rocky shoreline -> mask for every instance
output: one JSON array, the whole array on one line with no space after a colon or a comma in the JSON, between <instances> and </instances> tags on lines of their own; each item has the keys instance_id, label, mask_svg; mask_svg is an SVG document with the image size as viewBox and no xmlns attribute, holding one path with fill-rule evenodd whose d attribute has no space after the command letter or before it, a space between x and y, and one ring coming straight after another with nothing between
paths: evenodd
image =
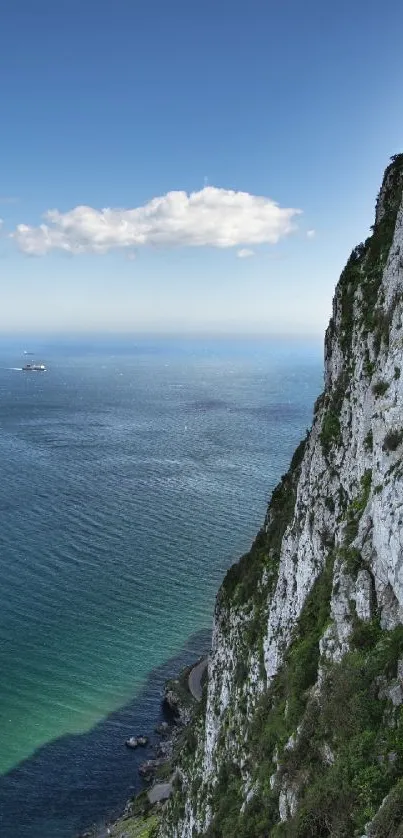
<instances>
[{"instance_id":1,"label":"rocky shoreline","mask_svg":"<svg viewBox=\"0 0 403 838\"><path fill-rule=\"evenodd\" d=\"M158 743L150 745L148 737L142 734L131 737L123 744L135 750L139 747L148 748L152 755L147 757L140 765L137 770L144 783L142 791L128 801L122 814L118 819L101 827L97 826L81 833L76 838L152 838L156 831L162 809L172 793L176 778L176 772L174 767L175 755L180 749L180 742L197 706L201 698L207 674L207 656L203 656L194 663L182 670L177 679L171 679L166 682L162 699L162 707L165 720L153 730L159 737Z\"/></svg>"}]
</instances>

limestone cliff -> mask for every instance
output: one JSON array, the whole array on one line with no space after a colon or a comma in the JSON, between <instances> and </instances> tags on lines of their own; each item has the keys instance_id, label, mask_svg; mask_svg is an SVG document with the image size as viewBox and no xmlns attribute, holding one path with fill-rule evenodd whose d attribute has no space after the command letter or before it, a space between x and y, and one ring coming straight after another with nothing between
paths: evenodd
<instances>
[{"instance_id":1,"label":"limestone cliff","mask_svg":"<svg viewBox=\"0 0 403 838\"><path fill-rule=\"evenodd\" d=\"M295 453L289 470L273 493L264 524L249 553L229 570L217 598L206 695L199 714L188 731L178 763L177 787L160 827L160 838L246 838L276 836L306 838L403 835L403 347L403 155L397 155L387 168L377 203L373 235L353 250L337 286L325 342L325 389L315 405L312 429Z\"/></svg>"}]
</instances>

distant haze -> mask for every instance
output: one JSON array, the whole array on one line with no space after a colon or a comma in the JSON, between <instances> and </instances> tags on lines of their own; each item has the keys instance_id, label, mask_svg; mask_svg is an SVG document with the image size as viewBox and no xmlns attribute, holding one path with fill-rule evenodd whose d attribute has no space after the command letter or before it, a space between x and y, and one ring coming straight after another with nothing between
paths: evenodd
<instances>
[{"instance_id":1,"label":"distant haze","mask_svg":"<svg viewBox=\"0 0 403 838\"><path fill-rule=\"evenodd\" d=\"M156 291L150 293L151 300L147 300L147 290L137 294L134 289L119 289L119 282L115 280L115 293L110 300L106 293L100 297L94 290L94 299L83 290L70 296L64 285L42 288L47 284L44 280L22 294L7 294L7 306L0 309L0 328L3 332L48 334L77 332L82 333L180 333L271 334L322 335L330 313L328 305L313 307L308 298L298 300L300 305L290 308L279 293L273 293L270 288L260 289L250 281L247 289L232 297L229 290L227 301L223 292L210 293L209 297L198 293L171 294L165 287L158 296Z\"/></svg>"}]
</instances>

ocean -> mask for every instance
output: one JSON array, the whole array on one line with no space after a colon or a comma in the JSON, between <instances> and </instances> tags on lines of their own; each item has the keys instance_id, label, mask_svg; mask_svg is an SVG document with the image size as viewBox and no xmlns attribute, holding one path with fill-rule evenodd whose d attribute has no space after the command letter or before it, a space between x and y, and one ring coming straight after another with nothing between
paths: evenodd
<instances>
[{"instance_id":1,"label":"ocean","mask_svg":"<svg viewBox=\"0 0 403 838\"><path fill-rule=\"evenodd\" d=\"M151 733L159 717L164 679L208 649L215 594L228 566L247 550L263 519L269 495L289 463L293 450L311 423L313 403L322 386L322 347L319 342L258 339L144 338L72 339L25 346L3 340L0 345L0 831L1 838L68 838L119 809L140 784L136 769L142 755L126 750L123 743L129 734ZM36 360L46 362L46 373L22 373L23 349L34 350Z\"/></svg>"}]
</instances>

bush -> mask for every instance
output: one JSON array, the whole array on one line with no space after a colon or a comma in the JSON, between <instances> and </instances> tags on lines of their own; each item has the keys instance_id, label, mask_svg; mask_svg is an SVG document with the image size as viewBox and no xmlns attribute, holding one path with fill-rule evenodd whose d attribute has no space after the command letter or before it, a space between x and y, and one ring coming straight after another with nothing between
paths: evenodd
<instances>
[{"instance_id":1,"label":"bush","mask_svg":"<svg viewBox=\"0 0 403 838\"><path fill-rule=\"evenodd\" d=\"M213 808L215 816L206 834L206 838L232 838L237 832L237 825L240 819L240 810L243 802L242 791L242 781L240 769L236 763L230 762L224 762L220 768L216 784L213 790Z\"/></svg>"},{"instance_id":2,"label":"bush","mask_svg":"<svg viewBox=\"0 0 403 838\"><path fill-rule=\"evenodd\" d=\"M374 647L377 641L379 640L381 633L380 623L378 617L368 622L361 620L356 617L354 621L353 629L350 640L351 641L351 645L360 650L369 650Z\"/></svg>"},{"instance_id":3,"label":"bush","mask_svg":"<svg viewBox=\"0 0 403 838\"><path fill-rule=\"evenodd\" d=\"M373 449L373 434L372 429L370 429L367 434L364 440L364 446L368 451L372 451Z\"/></svg>"},{"instance_id":4,"label":"bush","mask_svg":"<svg viewBox=\"0 0 403 838\"><path fill-rule=\"evenodd\" d=\"M328 410L324 417L320 436L320 440L325 454L327 454L334 443L339 443L341 436L340 421L338 415L331 410Z\"/></svg>"},{"instance_id":5,"label":"bush","mask_svg":"<svg viewBox=\"0 0 403 838\"><path fill-rule=\"evenodd\" d=\"M344 563L347 572L354 576L358 574L359 570L363 568L363 560L360 552L358 549L349 547L338 548L340 557ZM357 527L354 521L350 530L348 524L346 528L346 535L347 539L353 540L357 533Z\"/></svg>"},{"instance_id":6,"label":"bush","mask_svg":"<svg viewBox=\"0 0 403 838\"><path fill-rule=\"evenodd\" d=\"M298 813L295 833L295 838L323 838L333 836L340 838L349 838L353 833L351 818L351 810L354 797L352 790L342 772L331 768L328 772L324 772L308 790Z\"/></svg>"},{"instance_id":7,"label":"bush","mask_svg":"<svg viewBox=\"0 0 403 838\"><path fill-rule=\"evenodd\" d=\"M371 378L376 368L376 364L368 359L367 357L364 364L364 369L365 375L369 378Z\"/></svg>"},{"instance_id":8,"label":"bush","mask_svg":"<svg viewBox=\"0 0 403 838\"><path fill-rule=\"evenodd\" d=\"M377 397L382 396L386 393L389 387L389 383L385 381L378 381L373 385L372 390L373 394Z\"/></svg>"},{"instance_id":9,"label":"bush","mask_svg":"<svg viewBox=\"0 0 403 838\"><path fill-rule=\"evenodd\" d=\"M395 451L403 441L403 430L390 430L386 435L382 447L384 451Z\"/></svg>"}]
</instances>

